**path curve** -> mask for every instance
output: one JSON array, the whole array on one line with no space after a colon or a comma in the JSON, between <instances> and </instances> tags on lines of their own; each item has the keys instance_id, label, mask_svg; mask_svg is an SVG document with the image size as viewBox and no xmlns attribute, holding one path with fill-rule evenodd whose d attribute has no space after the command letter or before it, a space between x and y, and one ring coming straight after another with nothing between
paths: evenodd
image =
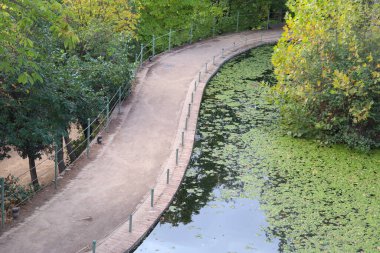
<instances>
[{"instance_id":1,"label":"path curve","mask_svg":"<svg viewBox=\"0 0 380 253\"><path fill-rule=\"evenodd\" d=\"M245 50L267 41L275 41L282 35L280 30L258 32L246 32L226 35L203 41L162 54L142 67L137 74L137 85L128 103L122 107L122 113L118 118L119 122L106 139L105 143L73 180L23 222L0 237L0 252L22 253L27 252L35 253L76 252L94 240L102 242L97 252L123 252L132 246L146 233L169 203L177 189L191 154L198 111L203 89L209 78L225 60ZM185 139L186 146L180 149L180 161L177 167L175 163L175 153L180 144L194 83L198 78L199 71L205 72L206 61L209 67L208 73L202 75L198 88L199 92L194 93L188 132ZM128 233L126 219L137 208L138 212L134 213L133 233ZM153 209L150 207L149 192L150 188L155 188L156 196ZM165 171L170 168L170 184L166 186ZM219 57L223 48L232 48L225 51L225 58ZM215 59L215 66L211 63L214 55L219 55ZM232 51L234 41L236 46Z\"/></svg>"}]
</instances>

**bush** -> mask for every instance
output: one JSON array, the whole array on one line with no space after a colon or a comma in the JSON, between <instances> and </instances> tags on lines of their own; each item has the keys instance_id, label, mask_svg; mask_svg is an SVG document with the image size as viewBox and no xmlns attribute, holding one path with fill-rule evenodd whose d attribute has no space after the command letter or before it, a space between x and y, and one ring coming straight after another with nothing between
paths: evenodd
<instances>
[{"instance_id":1,"label":"bush","mask_svg":"<svg viewBox=\"0 0 380 253\"><path fill-rule=\"evenodd\" d=\"M289 9L295 14L286 16L287 27L275 50L273 62L278 83L275 90L278 96L277 100L281 107L284 130L294 133L291 135L317 138L329 142L343 143L349 146L362 150L380 147L380 51L378 46L380 42L380 3L373 4L362 1L327 0L310 2L305 0L299 1L288 1Z\"/></svg>"}]
</instances>

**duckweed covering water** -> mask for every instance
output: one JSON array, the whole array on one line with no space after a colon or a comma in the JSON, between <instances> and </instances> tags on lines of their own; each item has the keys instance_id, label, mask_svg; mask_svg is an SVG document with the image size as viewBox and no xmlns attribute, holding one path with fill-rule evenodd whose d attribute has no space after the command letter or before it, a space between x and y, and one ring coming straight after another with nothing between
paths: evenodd
<instances>
[{"instance_id":1,"label":"duckweed covering water","mask_svg":"<svg viewBox=\"0 0 380 253\"><path fill-rule=\"evenodd\" d=\"M193 252L207 252L211 249L224 252L379 252L380 219L379 215L380 205L380 151L369 154L358 153L340 146L328 147L321 147L316 142L292 138L282 135L277 126L278 112L276 107L270 103L269 87L274 81L270 59L272 51L272 46L264 46L256 49L226 64L208 85L202 104L197 133L197 140L186 176L175 200L163 217L161 223L138 249L137 252L152 252L148 245L153 240L161 242L154 244L156 251L164 249L164 252L192 252L178 246L187 241ZM205 224L219 214L219 220L229 220L236 209L241 210L232 222L242 226L226 241L229 230L221 234L209 229L211 222ZM231 225L226 227L220 226L215 229L227 230L234 229ZM219 247L205 247L204 244L213 244L217 240ZM263 232L259 235L252 235L259 230ZM241 244L234 243L231 250L231 240ZM259 217L260 221L250 222ZM187 233L195 229L196 233ZM168 244L161 248L159 244Z\"/></svg>"}]
</instances>

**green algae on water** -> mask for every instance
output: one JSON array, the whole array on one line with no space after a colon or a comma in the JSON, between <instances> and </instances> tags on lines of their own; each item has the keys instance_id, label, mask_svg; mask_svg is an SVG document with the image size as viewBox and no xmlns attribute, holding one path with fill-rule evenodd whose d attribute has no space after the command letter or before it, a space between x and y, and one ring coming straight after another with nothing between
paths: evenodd
<instances>
[{"instance_id":1,"label":"green algae on water","mask_svg":"<svg viewBox=\"0 0 380 253\"><path fill-rule=\"evenodd\" d=\"M164 221L176 225L190 223L195 215L212 200L220 199L231 203L231 208L239 208L233 205L233 200L238 198L259 199L262 208L266 214L268 225L264 230L269 240L276 238L280 239L279 252L380 252L380 216L380 155L379 151L368 154L360 153L341 146L323 147L313 141L286 137L278 130L277 121L279 117L278 107L271 103L270 87L275 81L270 59L273 50L272 46L264 46L255 49L227 63L207 86L201 108L197 132L197 137L190 164L183 183L172 205L164 217ZM217 187L219 194L214 194Z\"/></svg>"}]
</instances>

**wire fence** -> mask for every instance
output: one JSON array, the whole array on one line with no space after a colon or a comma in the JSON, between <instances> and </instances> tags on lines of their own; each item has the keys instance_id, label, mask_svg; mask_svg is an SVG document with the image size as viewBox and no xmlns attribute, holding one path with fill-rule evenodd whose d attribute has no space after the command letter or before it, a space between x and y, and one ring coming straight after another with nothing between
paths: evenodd
<instances>
[{"instance_id":1,"label":"wire fence","mask_svg":"<svg viewBox=\"0 0 380 253\"><path fill-rule=\"evenodd\" d=\"M181 166L181 162L186 159L183 155L184 151L187 147L185 141L185 136L188 135L194 134L196 126L190 127L188 122L191 116L194 117L196 111L193 107L194 103L194 97L197 91L202 94L203 90L197 88L202 81L207 82L206 78L209 78L208 74L211 69L215 70L216 66L228 60L227 56L229 52L237 51L238 47L243 47L255 43L259 44L274 43L278 38L277 34L273 36L268 36L264 38L261 36L257 38L251 39L244 38L233 42L230 47L223 48L220 53L215 55L207 61L205 63L200 71L197 79L187 95L186 100L184 104L189 106L183 109L181 118L186 120L181 120L184 124L177 133L175 143L176 148L174 154L170 157L172 161L165 165L163 171L158 177L154 185L145 196L141 205L137 207L134 211L108 234L103 240L99 241L93 240L91 244L83 248L76 253L78 253L91 251L95 253L97 248L105 243L106 239L110 237L122 226L128 223L128 232L131 233L134 231L134 221L134 217L138 214L141 218L142 214L137 213L144 209L142 205L149 206L153 209L156 206L158 199L164 192L165 187L163 186L170 184L174 173Z\"/></svg>"},{"instance_id":2,"label":"wire fence","mask_svg":"<svg viewBox=\"0 0 380 253\"><path fill-rule=\"evenodd\" d=\"M57 189L60 176L59 169L59 164L63 162L65 158L59 159L58 154L63 152L68 160L66 168L67 169L80 158L84 156L90 159L91 153L91 148L94 143L101 143L103 134L106 134L109 130L109 124L121 111L121 106L131 93L132 87L130 82L118 89L111 98L107 98L106 105L98 115L94 118L88 118L86 127L78 132L79 138L68 141L59 147L55 144L52 152L40 162L30 169L26 170L15 176L15 178L19 178L27 176L32 171L37 169L49 161L54 161L54 167L42 173L39 177L53 174L48 183L27 192L23 188L18 186L16 180L0 178L1 214L1 228L5 228L6 218L11 218L16 216L20 206L31 198L37 193L48 187L53 185ZM167 33L156 37L152 34L152 40L145 45L141 44L139 48L140 52L135 55L135 68L133 72L133 79L140 66L148 59L149 60L162 52L169 51L176 47L186 44L190 44L201 39L213 37L222 33L241 31L252 27L251 23L261 24L261 29L269 29L270 24L277 23L281 23L283 17L277 18L278 13L271 13L266 20L254 20L253 14L240 15L239 13L234 17L228 17L217 19L200 20L198 23L194 23L187 27L177 30L171 30ZM201 75L208 72L208 67L212 67L215 63L216 59L223 60L228 51L234 50L238 47L248 43L260 42L265 42L262 37L253 39L236 41L229 47L222 49L220 53L216 55L205 64L203 70L200 70L198 80L194 84L194 89L185 104L189 104L188 111L183 129L178 132L176 144L178 147L173 158L175 161L171 168L166 168L156 181L163 180L168 184L174 169L178 166L180 157L184 147L184 139L185 135L188 130L188 120L192 111L193 97L201 80ZM129 232L132 232L132 217L138 210L137 208L122 224L129 221ZM95 252L97 244L94 240L92 244L78 252L85 251L91 249ZM146 197L151 199L150 203L153 208L154 202L154 188L151 188L150 194ZM31 181L30 186L39 179L37 178ZM271 19L272 14L276 19L276 21ZM12 184L6 184L6 180L10 181ZM269 37L269 41L274 40Z\"/></svg>"}]
</instances>

